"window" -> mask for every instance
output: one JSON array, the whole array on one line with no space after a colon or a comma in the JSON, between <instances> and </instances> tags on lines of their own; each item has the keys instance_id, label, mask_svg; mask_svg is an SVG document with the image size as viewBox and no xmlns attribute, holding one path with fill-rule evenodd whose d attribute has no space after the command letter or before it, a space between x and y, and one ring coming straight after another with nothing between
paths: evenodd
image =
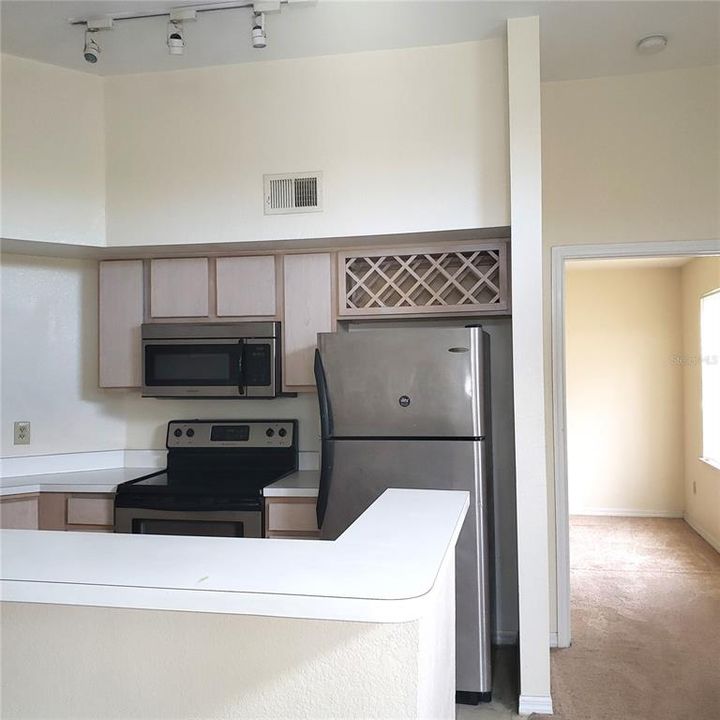
<instances>
[{"instance_id":1,"label":"window","mask_svg":"<svg viewBox=\"0 0 720 720\"><path fill-rule=\"evenodd\" d=\"M705 460L720 468L720 289L702 297L700 301L701 343L702 421L702 453Z\"/></svg>"}]
</instances>

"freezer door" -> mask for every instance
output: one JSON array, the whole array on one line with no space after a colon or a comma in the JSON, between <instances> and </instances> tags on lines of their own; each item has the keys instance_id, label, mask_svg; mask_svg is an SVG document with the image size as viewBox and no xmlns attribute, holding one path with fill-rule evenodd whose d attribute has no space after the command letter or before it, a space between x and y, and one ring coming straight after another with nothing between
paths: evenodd
<instances>
[{"instance_id":1,"label":"freezer door","mask_svg":"<svg viewBox=\"0 0 720 720\"><path fill-rule=\"evenodd\" d=\"M319 356L331 421L330 434L334 437L477 437L483 436L482 417L483 344L485 339L480 327L472 328L418 328L358 330L318 334Z\"/></svg>"},{"instance_id":2,"label":"freezer door","mask_svg":"<svg viewBox=\"0 0 720 720\"><path fill-rule=\"evenodd\" d=\"M487 494L483 471L484 441L470 441L332 440L330 446L332 461L326 484L327 502L321 529L323 539L336 539L386 488L456 489L470 491L471 497L470 508L459 537L456 553L457 690L467 692L491 692L490 635L492 624L490 597L490 554L488 549Z\"/></svg>"}]
</instances>

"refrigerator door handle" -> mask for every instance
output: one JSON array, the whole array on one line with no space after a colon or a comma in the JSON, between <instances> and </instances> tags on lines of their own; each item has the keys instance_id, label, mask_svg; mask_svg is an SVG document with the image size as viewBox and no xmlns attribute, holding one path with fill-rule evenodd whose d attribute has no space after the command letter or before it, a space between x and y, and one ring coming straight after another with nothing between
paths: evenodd
<instances>
[{"instance_id":1,"label":"refrigerator door handle","mask_svg":"<svg viewBox=\"0 0 720 720\"><path fill-rule=\"evenodd\" d=\"M321 529L327 507L333 465L332 428L332 415L330 406L326 379L321 357L319 350L315 350L314 369L319 403L321 432L321 454L320 473L317 504L316 508L318 527Z\"/></svg>"}]
</instances>

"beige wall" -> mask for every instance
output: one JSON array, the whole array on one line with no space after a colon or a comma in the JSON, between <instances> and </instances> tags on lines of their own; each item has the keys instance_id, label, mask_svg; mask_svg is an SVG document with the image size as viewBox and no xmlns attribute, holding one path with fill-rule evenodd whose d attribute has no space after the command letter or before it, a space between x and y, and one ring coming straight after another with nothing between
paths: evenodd
<instances>
[{"instance_id":1,"label":"beige wall","mask_svg":"<svg viewBox=\"0 0 720 720\"><path fill-rule=\"evenodd\" d=\"M3 718L17 720L21 718L151 720L205 718L360 718L417 718L420 623L379 624L283 619L197 613L12 603L2 603L2 693L0 709Z\"/></svg>"},{"instance_id":2,"label":"beige wall","mask_svg":"<svg viewBox=\"0 0 720 720\"><path fill-rule=\"evenodd\" d=\"M102 80L95 76L2 54L1 58L2 140L2 236L8 238L97 245L105 244L105 139Z\"/></svg>"},{"instance_id":3,"label":"beige wall","mask_svg":"<svg viewBox=\"0 0 720 720\"><path fill-rule=\"evenodd\" d=\"M1 440L1 457L120 449L125 447L125 413L122 406L122 393L105 393L97 388L98 349L97 316L97 261L42 258L3 254L0 264L1 296ZM31 445L13 445L13 422L19 420L31 421Z\"/></svg>"},{"instance_id":4,"label":"beige wall","mask_svg":"<svg viewBox=\"0 0 720 720\"><path fill-rule=\"evenodd\" d=\"M509 220L506 74L504 41L490 40L453 45L339 55L107 78L105 88L107 125L108 243L122 245L240 241L372 234L507 225ZM313 170L324 172L324 211L317 214L264 216L262 174Z\"/></svg>"},{"instance_id":5,"label":"beige wall","mask_svg":"<svg viewBox=\"0 0 720 720\"><path fill-rule=\"evenodd\" d=\"M550 248L555 245L696 240L717 240L720 251L720 114L720 66L584 80L543 83L542 90L543 199L545 367L549 494L551 631L556 631L555 516L550 305L552 293L550 273Z\"/></svg>"},{"instance_id":6,"label":"beige wall","mask_svg":"<svg viewBox=\"0 0 720 720\"><path fill-rule=\"evenodd\" d=\"M714 238L720 238L720 66L574 81L543 83L543 195L545 244L549 246L585 243L609 243Z\"/></svg>"},{"instance_id":7,"label":"beige wall","mask_svg":"<svg viewBox=\"0 0 720 720\"><path fill-rule=\"evenodd\" d=\"M684 505L682 369L674 359L682 353L682 318L680 297L680 268L597 267L597 263L570 263L566 276L566 379L569 506L571 513L659 515L682 516Z\"/></svg>"},{"instance_id":8,"label":"beige wall","mask_svg":"<svg viewBox=\"0 0 720 720\"><path fill-rule=\"evenodd\" d=\"M684 321L684 340L682 356L683 361L685 416L685 484L686 518L691 525L720 551L720 470L699 459L702 453L701 365L697 360L701 357L699 324L700 296L720 287L720 257L695 259L682 268L682 309Z\"/></svg>"},{"instance_id":9,"label":"beige wall","mask_svg":"<svg viewBox=\"0 0 720 720\"><path fill-rule=\"evenodd\" d=\"M0 258L1 357L1 394L0 457L8 457L128 449L163 449L168 419L188 417L222 417L248 419L274 416L300 419L300 450L319 451L319 422L316 395L308 394L274 400L270 409L266 401L260 400L231 403L214 401L141 398L138 390L103 390L98 388L97 260L45 258L5 254ZM13 445L13 424L14 420L29 420L32 424L30 445Z\"/></svg>"}]
</instances>

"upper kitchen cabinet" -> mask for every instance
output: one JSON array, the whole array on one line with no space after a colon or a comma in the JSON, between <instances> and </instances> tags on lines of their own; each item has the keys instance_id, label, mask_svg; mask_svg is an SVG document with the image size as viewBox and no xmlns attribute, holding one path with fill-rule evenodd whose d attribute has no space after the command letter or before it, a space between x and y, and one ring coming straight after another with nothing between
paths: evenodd
<instances>
[{"instance_id":1,"label":"upper kitchen cabinet","mask_svg":"<svg viewBox=\"0 0 720 720\"><path fill-rule=\"evenodd\" d=\"M139 260L121 261L101 261L99 268L99 387L139 387L141 383L140 350L140 330L143 319L143 262Z\"/></svg>"},{"instance_id":2,"label":"upper kitchen cabinet","mask_svg":"<svg viewBox=\"0 0 720 720\"><path fill-rule=\"evenodd\" d=\"M216 313L218 317L277 317L277 308L276 257L270 255L262 256L221 257L216 260Z\"/></svg>"},{"instance_id":3,"label":"upper kitchen cabinet","mask_svg":"<svg viewBox=\"0 0 720 720\"><path fill-rule=\"evenodd\" d=\"M313 364L318 332L333 332L334 326L332 306L332 262L330 253L315 253L311 254L286 255L283 262L284 296L284 384L287 389L294 391L314 388L315 384Z\"/></svg>"},{"instance_id":4,"label":"upper kitchen cabinet","mask_svg":"<svg viewBox=\"0 0 720 720\"><path fill-rule=\"evenodd\" d=\"M209 314L209 262L207 258L174 258L150 260L150 318L207 318Z\"/></svg>"},{"instance_id":5,"label":"upper kitchen cabinet","mask_svg":"<svg viewBox=\"0 0 720 720\"><path fill-rule=\"evenodd\" d=\"M339 317L353 319L378 317L449 316L487 314L508 314L510 310L509 285L508 246L506 241L499 241L453 246L430 246L345 252L338 253L338 265Z\"/></svg>"}]
</instances>

